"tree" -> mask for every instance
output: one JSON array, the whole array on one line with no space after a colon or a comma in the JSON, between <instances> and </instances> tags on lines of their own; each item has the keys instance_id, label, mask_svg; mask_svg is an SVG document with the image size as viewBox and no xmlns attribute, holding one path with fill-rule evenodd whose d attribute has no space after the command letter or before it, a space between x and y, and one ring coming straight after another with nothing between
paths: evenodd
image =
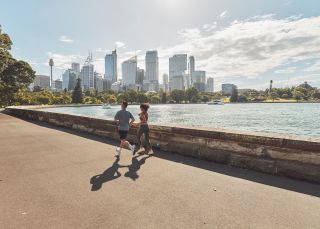
<instances>
[{"instance_id":1,"label":"tree","mask_svg":"<svg viewBox=\"0 0 320 229\"><path fill-rule=\"evenodd\" d=\"M139 103L144 103L148 102L148 97L144 94L146 93L139 92L137 96L136 102Z\"/></svg>"},{"instance_id":2,"label":"tree","mask_svg":"<svg viewBox=\"0 0 320 229\"><path fill-rule=\"evenodd\" d=\"M156 104L160 103L160 97L157 95L155 95L151 97L151 103Z\"/></svg>"},{"instance_id":3,"label":"tree","mask_svg":"<svg viewBox=\"0 0 320 229\"><path fill-rule=\"evenodd\" d=\"M127 90L129 91L125 92L127 95L127 102L128 102L132 103L137 101L137 97L138 93L134 90Z\"/></svg>"},{"instance_id":4,"label":"tree","mask_svg":"<svg viewBox=\"0 0 320 229\"><path fill-rule=\"evenodd\" d=\"M269 95L269 96L272 100L273 101L279 97L279 96L276 91L274 91L272 90Z\"/></svg>"},{"instance_id":5,"label":"tree","mask_svg":"<svg viewBox=\"0 0 320 229\"><path fill-rule=\"evenodd\" d=\"M161 103L166 104L167 102L167 93L165 92L164 91L161 95Z\"/></svg>"},{"instance_id":6,"label":"tree","mask_svg":"<svg viewBox=\"0 0 320 229\"><path fill-rule=\"evenodd\" d=\"M203 95L201 99L202 102L207 103L210 99L207 95Z\"/></svg>"},{"instance_id":7,"label":"tree","mask_svg":"<svg viewBox=\"0 0 320 229\"><path fill-rule=\"evenodd\" d=\"M315 90L312 94L312 97L315 99L320 99L320 89L319 91Z\"/></svg>"},{"instance_id":8,"label":"tree","mask_svg":"<svg viewBox=\"0 0 320 229\"><path fill-rule=\"evenodd\" d=\"M234 87L232 91L231 97L230 98L230 102L238 102L238 92L237 88Z\"/></svg>"},{"instance_id":9,"label":"tree","mask_svg":"<svg viewBox=\"0 0 320 229\"><path fill-rule=\"evenodd\" d=\"M188 100L190 102L195 103L197 102L199 98L199 94L197 89L193 87L188 89L187 89L185 93L186 100Z\"/></svg>"},{"instance_id":10,"label":"tree","mask_svg":"<svg viewBox=\"0 0 320 229\"><path fill-rule=\"evenodd\" d=\"M185 99L185 92L182 90L173 90L171 93L171 98L177 103L179 103Z\"/></svg>"},{"instance_id":11,"label":"tree","mask_svg":"<svg viewBox=\"0 0 320 229\"><path fill-rule=\"evenodd\" d=\"M248 100L246 96L244 95L240 95L238 98L238 102L243 103L247 102Z\"/></svg>"},{"instance_id":12,"label":"tree","mask_svg":"<svg viewBox=\"0 0 320 229\"><path fill-rule=\"evenodd\" d=\"M83 94L81 86L81 79L79 78L78 77L76 85L72 93L72 103L83 103Z\"/></svg>"},{"instance_id":13,"label":"tree","mask_svg":"<svg viewBox=\"0 0 320 229\"><path fill-rule=\"evenodd\" d=\"M3 33L0 25L0 105L6 105L4 106L10 105L14 103L15 94L20 90L25 88L32 83L35 77L35 73L27 62L22 61L18 61L11 56L10 52L9 52L11 48L12 42L10 38L7 34Z\"/></svg>"},{"instance_id":14,"label":"tree","mask_svg":"<svg viewBox=\"0 0 320 229\"><path fill-rule=\"evenodd\" d=\"M293 93L293 98L297 101L301 100L303 97L303 93L302 93L298 90L295 89Z\"/></svg>"},{"instance_id":15,"label":"tree","mask_svg":"<svg viewBox=\"0 0 320 229\"><path fill-rule=\"evenodd\" d=\"M112 104L117 102L117 99L115 95L107 95L105 100L109 103Z\"/></svg>"}]
</instances>

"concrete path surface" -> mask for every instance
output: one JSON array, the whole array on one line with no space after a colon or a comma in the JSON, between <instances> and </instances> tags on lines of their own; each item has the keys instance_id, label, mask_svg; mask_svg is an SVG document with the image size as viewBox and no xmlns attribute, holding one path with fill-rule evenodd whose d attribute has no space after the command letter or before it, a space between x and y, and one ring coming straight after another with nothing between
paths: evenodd
<instances>
[{"instance_id":1,"label":"concrete path surface","mask_svg":"<svg viewBox=\"0 0 320 229\"><path fill-rule=\"evenodd\" d=\"M61 128L57 128L38 123L33 123L0 113L0 229L15 228L172 228L320 228L320 185L284 178L197 160L168 153L156 152L151 156L132 156L129 151L124 151L119 161L114 157L115 149L114 143L105 139Z\"/></svg>"}]
</instances>

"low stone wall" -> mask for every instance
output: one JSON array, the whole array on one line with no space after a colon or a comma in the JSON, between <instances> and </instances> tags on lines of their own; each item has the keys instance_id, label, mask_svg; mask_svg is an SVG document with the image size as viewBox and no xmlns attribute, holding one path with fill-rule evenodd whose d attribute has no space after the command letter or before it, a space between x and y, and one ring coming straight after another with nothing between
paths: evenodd
<instances>
[{"instance_id":1,"label":"low stone wall","mask_svg":"<svg viewBox=\"0 0 320 229\"><path fill-rule=\"evenodd\" d=\"M171 126L150 125L150 135L153 145L157 145L161 150L180 154L201 159L259 171L271 174L276 174L299 179L320 183L320 139L316 138L309 138L291 137L284 135L263 134L251 133L235 132L216 129L207 129ZM115 122L113 121L100 119L89 117L50 112L36 109L38 107L9 107L5 110L13 115L46 122L57 126L61 126L78 130L114 139L119 139L115 130ZM129 133L129 140L136 143L136 138L137 124L134 124Z\"/></svg>"}]
</instances>

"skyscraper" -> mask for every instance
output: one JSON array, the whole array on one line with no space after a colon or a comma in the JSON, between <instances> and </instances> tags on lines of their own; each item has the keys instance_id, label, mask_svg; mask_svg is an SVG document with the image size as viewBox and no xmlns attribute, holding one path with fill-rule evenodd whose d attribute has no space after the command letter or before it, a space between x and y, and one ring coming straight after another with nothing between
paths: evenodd
<instances>
[{"instance_id":1,"label":"skyscraper","mask_svg":"<svg viewBox=\"0 0 320 229\"><path fill-rule=\"evenodd\" d=\"M117 54L115 49L111 54L107 54L105 57L105 79L110 80L112 83L117 81Z\"/></svg>"},{"instance_id":2,"label":"skyscraper","mask_svg":"<svg viewBox=\"0 0 320 229\"><path fill-rule=\"evenodd\" d=\"M145 74L144 69L140 69L138 66L137 71L136 80L136 84L140 84L140 85L142 84L144 79L145 79Z\"/></svg>"},{"instance_id":3,"label":"skyscraper","mask_svg":"<svg viewBox=\"0 0 320 229\"><path fill-rule=\"evenodd\" d=\"M62 76L62 89L67 89L68 91L69 83L69 72L71 71L69 68L67 71L66 69Z\"/></svg>"},{"instance_id":4,"label":"skyscraper","mask_svg":"<svg viewBox=\"0 0 320 229\"><path fill-rule=\"evenodd\" d=\"M185 72L187 69L187 54L177 54L169 58L169 84L170 90L179 89L173 86L178 84L180 89L181 79L182 81L182 85L184 85ZM179 83L172 84L173 80L172 82L173 77L176 77L175 82L178 82L179 80ZM178 75L178 79L177 77Z\"/></svg>"},{"instance_id":5,"label":"skyscraper","mask_svg":"<svg viewBox=\"0 0 320 229\"><path fill-rule=\"evenodd\" d=\"M205 92L206 86L206 72L204 71L197 70L199 71L193 71L192 74L192 86L196 88L199 92Z\"/></svg>"},{"instance_id":6,"label":"skyscraper","mask_svg":"<svg viewBox=\"0 0 320 229\"><path fill-rule=\"evenodd\" d=\"M135 56L127 60L122 63L122 76L123 84L128 87L132 85L135 85L137 72L137 57Z\"/></svg>"},{"instance_id":7,"label":"skyscraper","mask_svg":"<svg viewBox=\"0 0 320 229\"><path fill-rule=\"evenodd\" d=\"M169 89L169 78L168 74L163 74L163 89L166 93Z\"/></svg>"},{"instance_id":8,"label":"skyscraper","mask_svg":"<svg viewBox=\"0 0 320 229\"><path fill-rule=\"evenodd\" d=\"M94 66L92 62L92 54L89 54L89 55L82 68L80 74L81 82L81 86L85 89L90 89L94 88Z\"/></svg>"},{"instance_id":9,"label":"skyscraper","mask_svg":"<svg viewBox=\"0 0 320 229\"><path fill-rule=\"evenodd\" d=\"M46 89L49 89L50 87L50 76L42 75L36 75L34 81L34 87L38 86L39 87Z\"/></svg>"},{"instance_id":10,"label":"skyscraper","mask_svg":"<svg viewBox=\"0 0 320 229\"><path fill-rule=\"evenodd\" d=\"M80 70L80 64L78 63L72 63L71 65L71 69L75 72L77 76L79 76Z\"/></svg>"},{"instance_id":11,"label":"skyscraper","mask_svg":"<svg viewBox=\"0 0 320 229\"><path fill-rule=\"evenodd\" d=\"M210 92L213 93L214 91L214 78L210 77L207 78L206 92Z\"/></svg>"},{"instance_id":12,"label":"skyscraper","mask_svg":"<svg viewBox=\"0 0 320 229\"><path fill-rule=\"evenodd\" d=\"M222 95L227 95L227 96L232 94L232 91L235 89L237 89L237 86L233 84L228 84L229 83L225 84L222 84Z\"/></svg>"},{"instance_id":13,"label":"skyscraper","mask_svg":"<svg viewBox=\"0 0 320 229\"><path fill-rule=\"evenodd\" d=\"M156 50L151 50L153 51L148 51L146 52L145 61L145 68L146 70L145 75L145 79L151 81L159 81L158 66L158 54Z\"/></svg>"},{"instance_id":14,"label":"skyscraper","mask_svg":"<svg viewBox=\"0 0 320 229\"><path fill-rule=\"evenodd\" d=\"M190 56L189 59L189 72L190 76L192 76L192 72L195 71L195 60L194 56Z\"/></svg>"}]
</instances>

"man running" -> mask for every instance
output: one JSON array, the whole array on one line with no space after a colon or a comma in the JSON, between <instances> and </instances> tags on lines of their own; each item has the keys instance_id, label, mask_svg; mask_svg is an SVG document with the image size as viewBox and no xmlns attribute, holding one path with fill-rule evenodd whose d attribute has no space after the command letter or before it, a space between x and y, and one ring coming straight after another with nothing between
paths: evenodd
<instances>
[{"instance_id":1,"label":"man running","mask_svg":"<svg viewBox=\"0 0 320 229\"><path fill-rule=\"evenodd\" d=\"M116 114L114 118L117 123L117 127L120 139L120 147L117 147L116 150L116 157L120 157L120 155L122 148L126 148L125 147L129 149L133 152L135 151L135 145L132 145L126 140L129 129L129 128L131 125L135 120L132 114L128 111L126 109L128 105L129 104L125 101L123 101L121 105L121 110L119 110Z\"/></svg>"}]
</instances>

